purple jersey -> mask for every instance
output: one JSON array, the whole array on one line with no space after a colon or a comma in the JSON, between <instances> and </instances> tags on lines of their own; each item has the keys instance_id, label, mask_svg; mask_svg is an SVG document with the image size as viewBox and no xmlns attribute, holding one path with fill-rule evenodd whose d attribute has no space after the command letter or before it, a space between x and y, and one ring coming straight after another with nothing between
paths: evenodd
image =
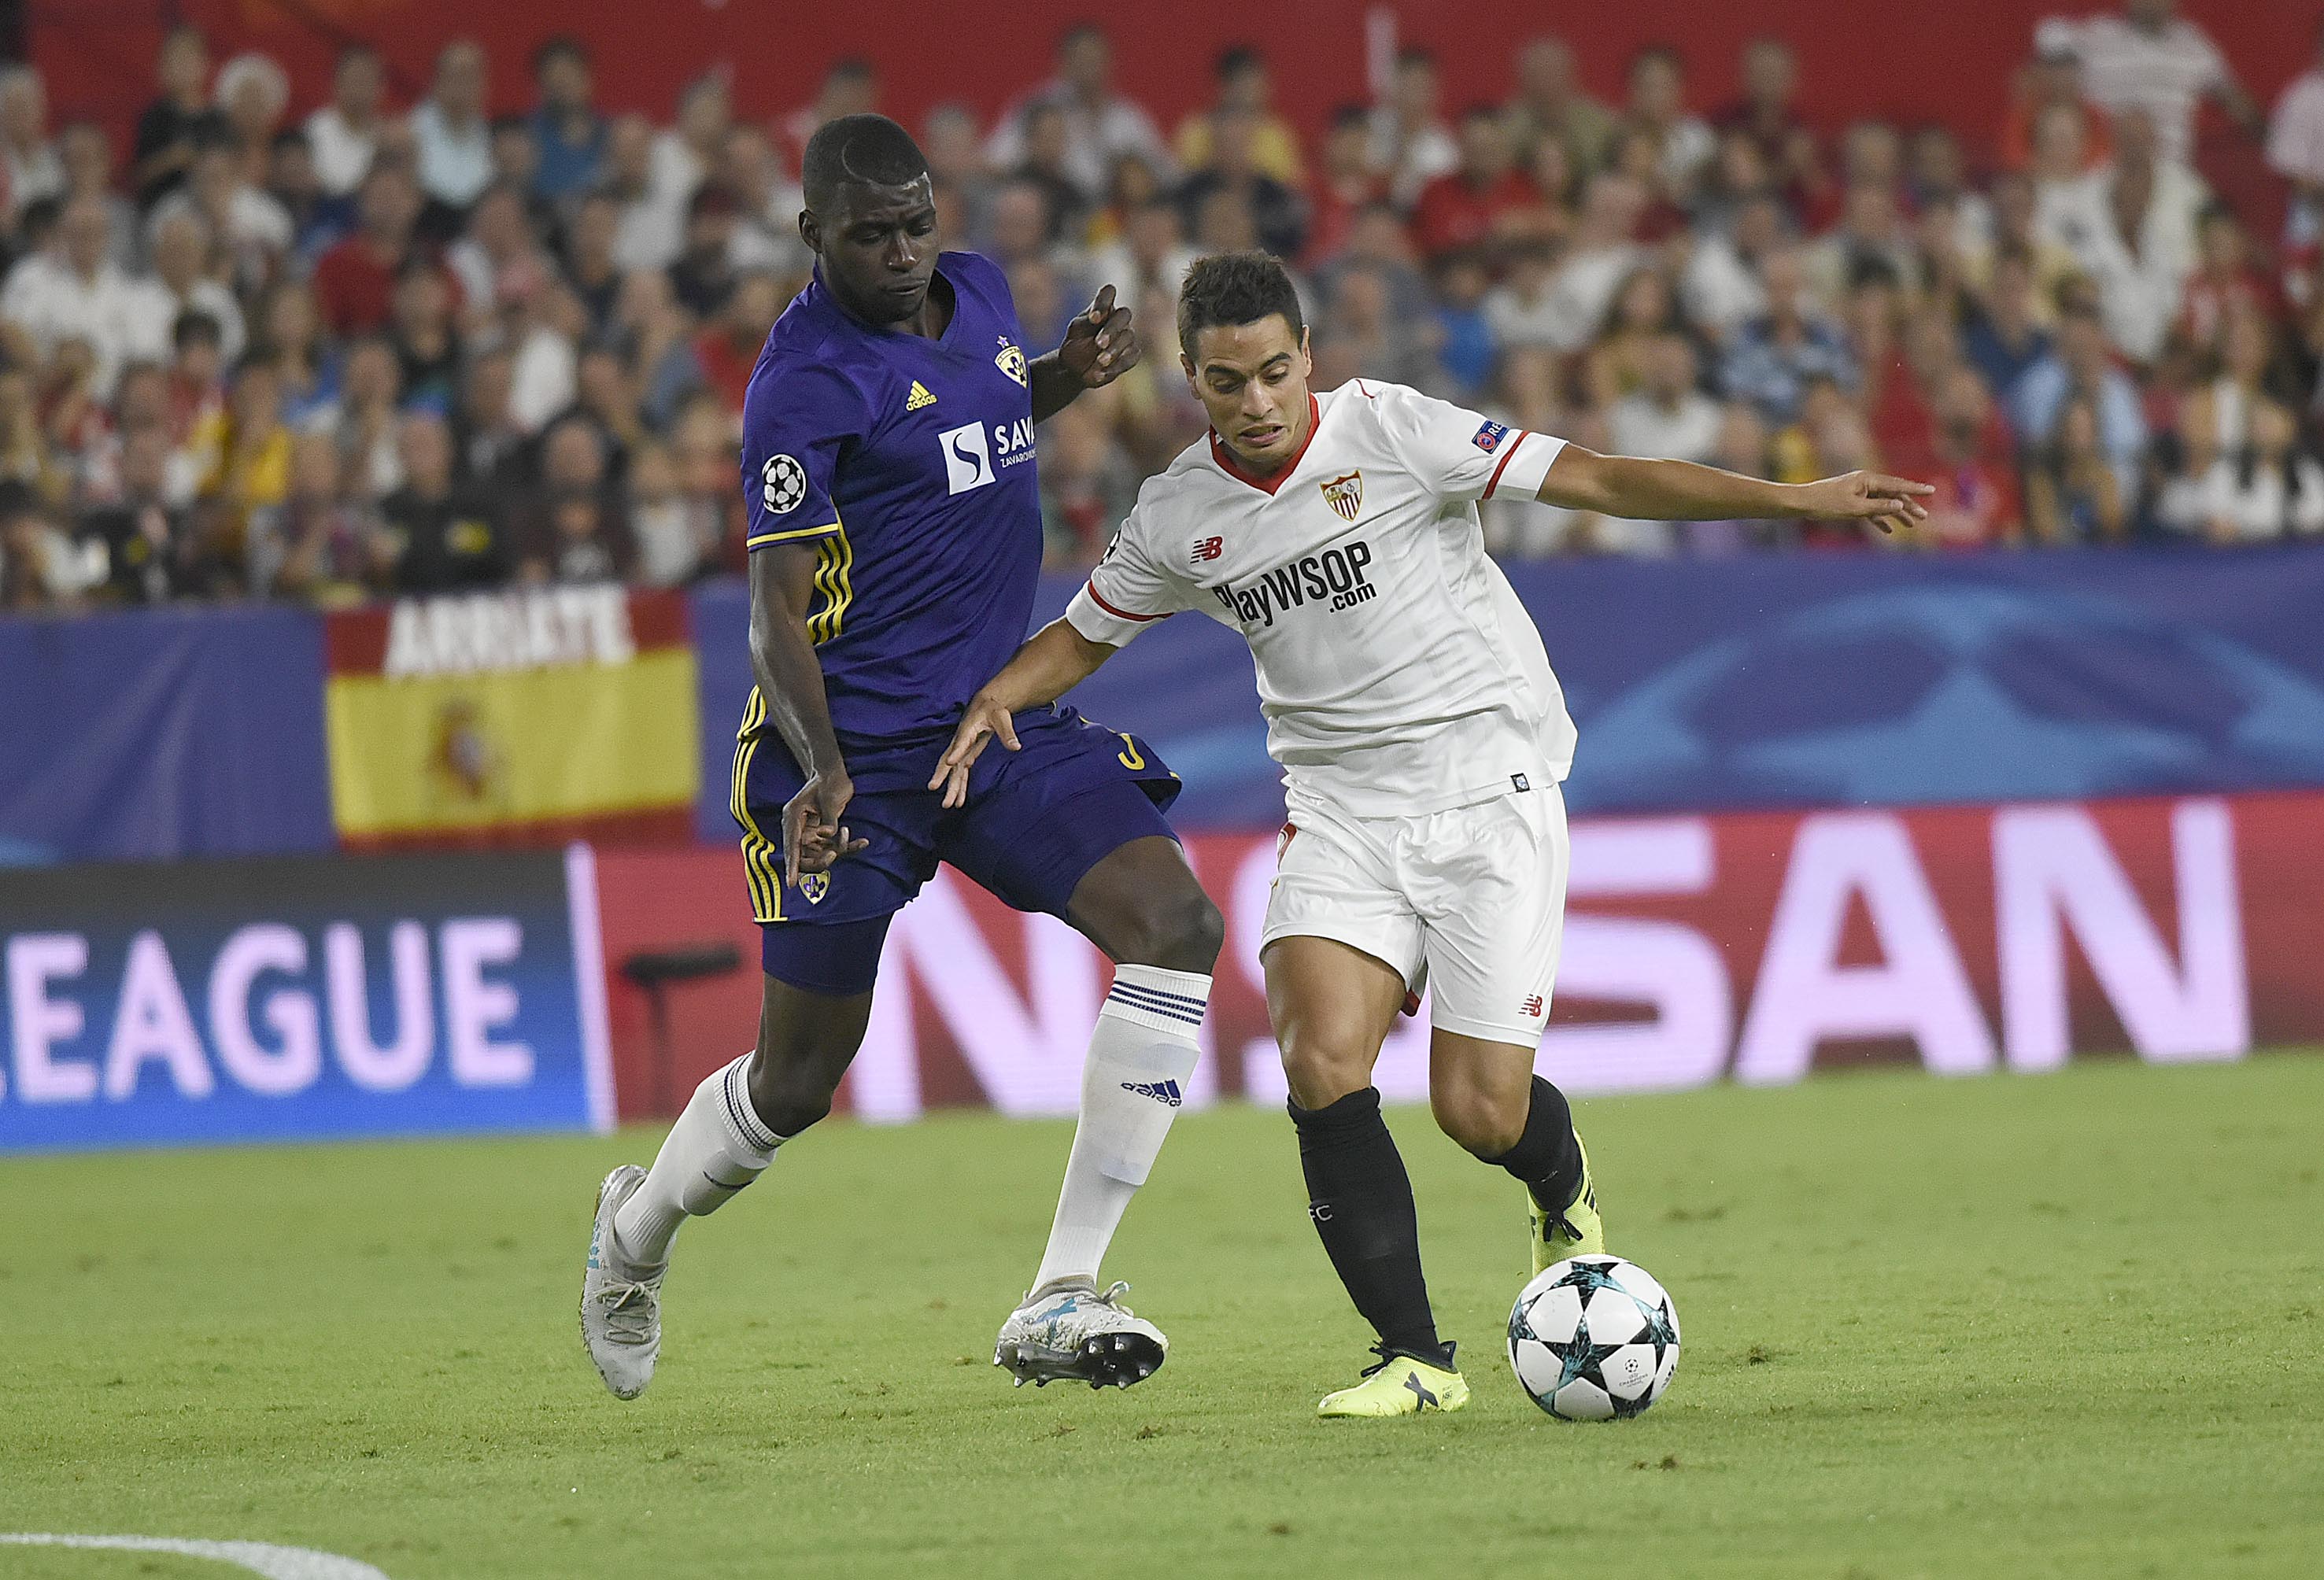
<instances>
[{"instance_id":1,"label":"purple jersey","mask_svg":"<svg viewBox=\"0 0 2324 1580\"><path fill-rule=\"evenodd\" d=\"M946 740L966 703L1003 665L1027 635L1043 547L1027 355L1005 279L997 265L973 253L945 252L936 270L955 300L951 322L939 340L866 326L840 309L817 275L770 330L750 381L744 409L742 465L752 551L779 543L811 544L819 555L807 629L820 658L834 729L859 790L925 785L927 747Z\"/></svg>"}]
</instances>

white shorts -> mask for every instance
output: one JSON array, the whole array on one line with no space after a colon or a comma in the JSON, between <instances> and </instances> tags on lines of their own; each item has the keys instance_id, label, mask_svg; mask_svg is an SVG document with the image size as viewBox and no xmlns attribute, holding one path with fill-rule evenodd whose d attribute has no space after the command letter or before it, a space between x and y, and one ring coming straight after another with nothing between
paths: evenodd
<instances>
[{"instance_id":1,"label":"white shorts","mask_svg":"<svg viewBox=\"0 0 2324 1580\"><path fill-rule=\"evenodd\" d=\"M1405 818L1357 818L1314 802L1296 802L1283 840L1260 946L1299 934L1332 939L1376 957L1401 973L1410 992L1431 988L1433 1026L1483 1039L1536 1047L1543 1034L1561 945L1571 848L1562 792L1551 782L1463 807Z\"/></svg>"}]
</instances>

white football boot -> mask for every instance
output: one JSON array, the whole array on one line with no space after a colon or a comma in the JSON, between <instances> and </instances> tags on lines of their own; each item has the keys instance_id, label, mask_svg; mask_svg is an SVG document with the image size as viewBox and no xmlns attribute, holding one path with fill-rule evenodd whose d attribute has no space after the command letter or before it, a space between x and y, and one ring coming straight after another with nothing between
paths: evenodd
<instances>
[{"instance_id":1,"label":"white football boot","mask_svg":"<svg viewBox=\"0 0 2324 1580\"><path fill-rule=\"evenodd\" d=\"M1127 1387L1149 1376L1163 1364L1168 1348L1167 1337L1150 1322L1138 1318L1118 1300L1130 1286L1119 1281L1101 1294L1089 1288L1071 1287L1029 1297L1004 1323L996 1344L994 1364L1010 1369L1019 1387L1030 1381L1040 1386L1063 1379L1084 1381L1093 1388Z\"/></svg>"},{"instance_id":2,"label":"white football boot","mask_svg":"<svg viewBox=\"0 0 2324 1580\"><path fill-rule=\"evenodd\" d=\"M659 1293L668 1263L646 1271L626 1263L618 1256L613 1226L616 1212L646 1179L646 1170L632 1163L613 1170L601 1184L585 1276L580 1317L583 1340L606 1386L620 1400L636 1399L650 1382L657 1359L660 1337Z\"/></svg>"}]
</instances>

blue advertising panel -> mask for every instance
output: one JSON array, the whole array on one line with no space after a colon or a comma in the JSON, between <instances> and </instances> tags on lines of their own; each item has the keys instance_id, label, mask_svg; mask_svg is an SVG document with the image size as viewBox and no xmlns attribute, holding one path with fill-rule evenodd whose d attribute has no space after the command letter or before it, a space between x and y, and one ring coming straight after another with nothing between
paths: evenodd
<instances>
[{"instance_id":1,"label":"blue advertising panel","mask_svg":"<svg viewBox=\"0 0 2324 1580\"><path fill-rule=\"evenodd\" d=\"M188 607L51 618L0 618L0 866L64 861L139 861L326 850L335 847L323 736L321 623L301 609Z\"/></svg>"},{"instance_id":2,"label":"blue advertising panel","mask_svg":"<svg viewBox=\"0 0 2324 1580\"><path fill-rule=\"evenodd\" d=\"M353 859L281 859L185 866L24 869L0 875L0 1153L460 1132L609 1129L613 1112L593 858L578 847L565 852Z\"/></svg>"}]
</instances>

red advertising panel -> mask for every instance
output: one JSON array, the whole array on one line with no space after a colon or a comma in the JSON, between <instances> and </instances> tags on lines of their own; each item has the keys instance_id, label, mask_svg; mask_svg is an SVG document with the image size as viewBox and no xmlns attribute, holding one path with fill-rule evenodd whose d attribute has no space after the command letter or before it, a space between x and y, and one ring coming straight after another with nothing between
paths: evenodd
<instances>
[{"instance_id":1,"label":"red advertising panel","mask_svg":"<svg viewBox=\"0 0 2324 1580\"><path fill-rule=\"evenodd\" d=\"M1578 1093L1679 1089L1722 1079L1775 1084L1849 1063L1914 1063L1945 1075L2048 1069L2072 1056L2127 1055L2154 1063L2238 1058L2256 1048L2324 1036L2324 794L1576 822L1568 930L1542 1070ZM1084 1047L1111 975L1098 954L1053 918L1018 916L946 868L893 927L869 1034L841 1101L866 1119L899 1120L937 1105L988 1104L1014 1114L1072 1113ZM618 1085L623 1115L655 1112L752 1040L759 998L756 941L732 852L604 851L599 859ZM1285 1088L1265 1016L1256 947L1276 859L1272 835L1195 837L1189 855L1229 920L1201 1065L1187 1100L1279 1100ZM626 959L721 940L735 945L739 965L726 976L667 988L670 1058L658 1079L646 997L620 975ZM1378 1080L1390 1099L1422 1096L1426 1074L1425 1010L1390 1037Z\"/></svg>"}]
</instances>

